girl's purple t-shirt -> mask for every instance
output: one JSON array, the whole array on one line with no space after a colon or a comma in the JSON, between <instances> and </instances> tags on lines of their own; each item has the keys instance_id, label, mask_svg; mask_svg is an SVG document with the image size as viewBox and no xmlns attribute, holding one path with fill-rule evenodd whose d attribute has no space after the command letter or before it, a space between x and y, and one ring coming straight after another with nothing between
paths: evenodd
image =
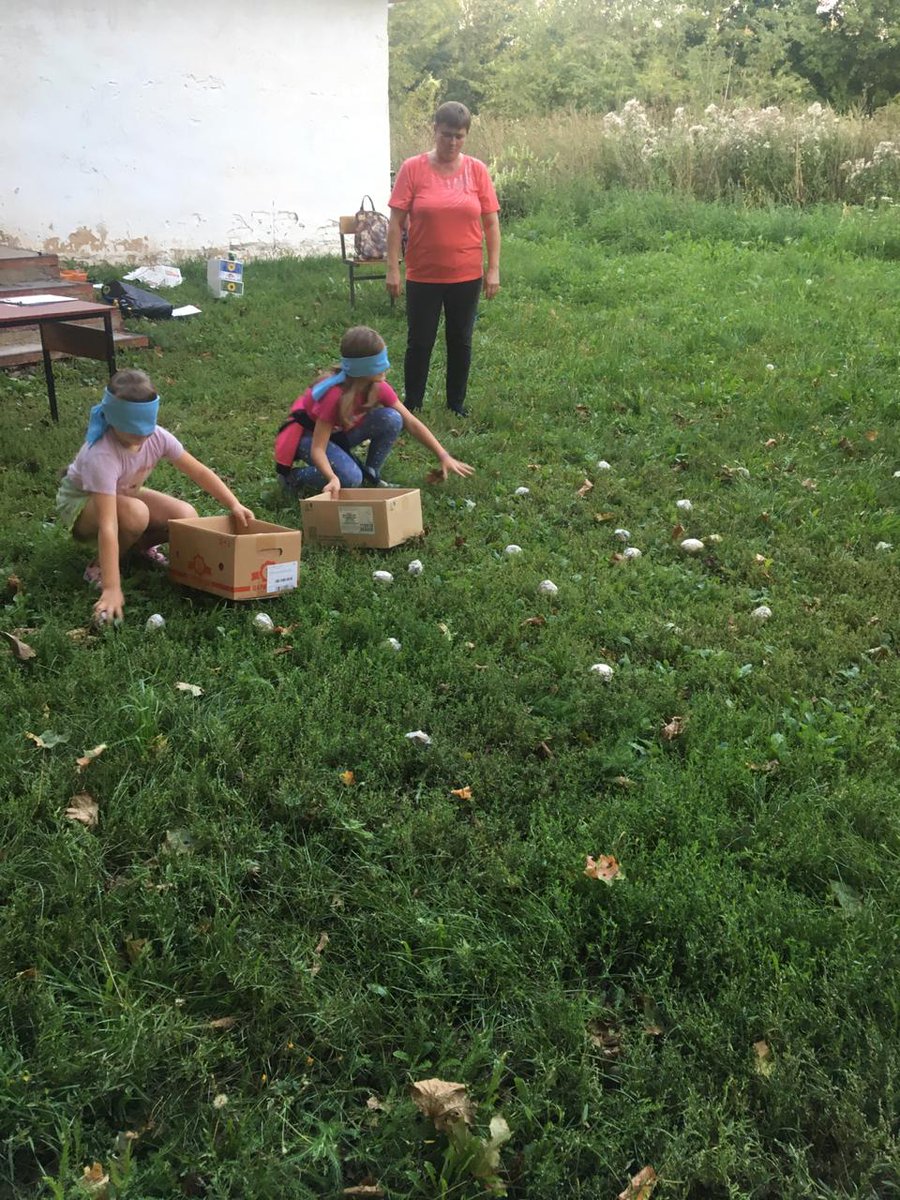
<instances>
[{"instance_id":1,"label":"girl's purple t-shirt","mask_svg":"<svg viewBox=\"0 0 900 1200\"><path fill-rule=\"evenodd\" d=\"M131 493L138 491L158 463L163 457L173 463L184 454L184 447L177 438L161 426L156 426L152 435L135 451L126 450L109 430L93 445L84 444L67 472L67 478L84 493L114 494Z\"/></svg>"}]
</instances>

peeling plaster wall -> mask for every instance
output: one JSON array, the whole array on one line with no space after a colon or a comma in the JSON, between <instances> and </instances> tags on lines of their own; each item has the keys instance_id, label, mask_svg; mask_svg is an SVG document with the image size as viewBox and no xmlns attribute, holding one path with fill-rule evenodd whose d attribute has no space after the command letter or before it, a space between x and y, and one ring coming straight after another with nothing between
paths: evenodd
<instances>
[{"instance_id":1,"label":"peeling plaster wall","mask_svg":"<svg viewBox=\"0 0 900 1200\"><path fill-rule=\"evenodd\" d=\"M87 260L148 261L232 250L251 256L337 251L336 217L355 211L364 192L385 212L389 188L387 0L156 0L140 5L124 0L31 0L26 4L5 6L0 44L0 72L6 97L0 151L0 242Z\"/></svg>"}]
</instances>

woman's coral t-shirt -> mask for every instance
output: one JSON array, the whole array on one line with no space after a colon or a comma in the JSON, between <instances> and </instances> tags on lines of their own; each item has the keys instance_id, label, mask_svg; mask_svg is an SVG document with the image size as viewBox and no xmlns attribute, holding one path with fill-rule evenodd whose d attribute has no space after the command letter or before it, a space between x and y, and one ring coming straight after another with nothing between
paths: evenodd
<instances>
[{"instance_id":1,"label":"woman's coral t-shirt","mask_svg":"<svg viewBox=\"0 0 900 1200\"><path fill-rule=\"evenodd\" d=\"M482 215L499 212L499 203L487 167L479 160L463 155L458 170L449 176L442 176L431 164L428 152L405 160L398 172L389 202L390 207L409 214L408 241L405 258L407 279L414 282L433 283L457 283L481 278L484 269Z\"/></svg>"}]
</instances>

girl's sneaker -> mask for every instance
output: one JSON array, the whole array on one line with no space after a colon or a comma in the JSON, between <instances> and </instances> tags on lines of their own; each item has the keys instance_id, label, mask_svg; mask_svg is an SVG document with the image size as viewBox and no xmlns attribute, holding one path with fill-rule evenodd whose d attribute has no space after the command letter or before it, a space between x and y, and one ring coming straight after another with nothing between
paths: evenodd
<instances>
[{"instance_id":1,"label":"girl's sneaker","mask_svg":"<svg viewBox=\"0 0 900 1200\"><path fill-rule=\"evenodd\" d=\"M153 546L140 551L140 557L151 564L162 569L167 569L169 566L169 561L166 555L161 551L159 546Z\"/></svg>"},{"instance_id":2,"label":"girl's sneaker","mask_svg":"<svg viewBox=\"0 0 900 1200\"><path fill-rule=\"evenodd\" d=\"M102 581L99 561L95 560L88 564L84 571L83 577L86 582L102 591Z\"/></svg>"}]
</instances>

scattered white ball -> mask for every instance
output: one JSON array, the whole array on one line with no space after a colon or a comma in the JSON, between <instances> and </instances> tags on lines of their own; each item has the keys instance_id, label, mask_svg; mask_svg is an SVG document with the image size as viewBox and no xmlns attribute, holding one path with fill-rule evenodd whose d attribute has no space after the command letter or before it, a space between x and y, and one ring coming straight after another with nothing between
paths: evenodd
<instances>
[{"instance_id":1,"label":"scattered white ball","mask_svg":"<svg viewBox=\"0 0 900 1200\"><path fill-rule=\"evenodd\" d=\"M558 587L551 580L547 579L540 582L537 589L539 593L549 595L556 595L558 592Z\"/></svg>"},{"instance_id":2,"label":"scattered white ball","mask_svg":"<svg viewBox=\"0 0 900 1200\"><path fill-rule=\"evenodd\" d=\"M431 745L432 740L428 734L421 730L415 730L405 734L405 738L409 740L425 746Z\"/></svg>"},{"instance_id":3,"label":"scattered white ball","mask_svg":"<svg viewBox=\"0 0 900 1200\"><path fill-rule=\"evenodd\" d=\"M596 469L600 471L604 471L611 470L611 464L605 460L599 460L596 465Z\"/></svg>"},{"instance_id":4,"label":"scattered white ball","mask_svg":"<svg viewBox=\"0 0 900 1200\"><path fill-rule=\"evenodd\" d=\"M507 556L514 556L522 553L522 547L516 544L510 544L505 547L504 552Z\"/></svg>"},{"instance_id":5,"label":"scattered white ball","mask_svg":"<svg viewBox=\"0 0 900 1200\"><path fill-rule=\"evenodd\" d=\"M530 494L530 488L523 486L521 486L515 489L515 496L526 496Z\"/></svg>"},{"instance_id":6,"label":"scattered white ball","mask_svg":"<svg viewBox=\"0 0 900 1200\"><path fill-rule=\"evenodd\" d=\"M688 554L695 555L701 553L705 548L703 541L693 538L688 538L683 540L680 544L681 549Z\"/></svg>"},{"instance_id":7,"label":"scattered white ball","mask_svg":"<svg viewBox=\"0 0 900 1200\"><path fill-rule=\"evenodd\" d=\"M620 541L626 543L631 540L631 535L629 531L623 528L614 529L614 536Z\"/></svg>"},{"instance_id":8,"label":"scattered white ball","mask_svg":"<svg viewBox=\"0 0 900 1200\"><path fill-rule=\"evenodd\" d=\"M900 478L900 470L896 470L893 475L894 478Z\"/></svg>"},{"instance_id":9,"label":"scattered white ball","mask_svg":"<svg viewBox=\"0 0 900 1200\"><path fill-rule=\"evenodd\" d=\"M614 673L613 669L609 664L603 663L597 663L590 666L590 671L595 674L604 681L609 682L612 678Z\"/></svg>"},{"instance_id":10,"label":"scattered white ball","mask_svg":"<svg viewBox=\"0 0 900 1200\"><path fill-rule=\"evenodd\" d=\"M776 370L775 364L771 363L767 363L765 369L768 371L772 372Z\"/></svg>"},{"instance_id":11,"label":"scattered white ball","mask_svg":"<svg viewBox=\"0 0 900 1200\"><path fill-rule=\"evenodd\" d=\"M733 469L733 473L739 477L746 480L750 478L750 470L742 466L738 466Z\"/></svg>"},{"instance_id":12,"label":"scattered white ball","mask_svg":"<svg viewBox=\"0 0 900 1200\"><path fill-rule=\"evenodd\" d=\"M766 605L760 605L751 612L751 617L758 622L764 622L770 619L773 614L771 608Z\"/></svg>"},{"instance_id":13,"label":"scattered white ball","mask_svg":"<svg viewBox=\"0 0 900 1200\"><path fill-rule=\"evenodd\" d=\"M400 641L393 637L388 637L385 642L385 645L397 653L402 649L402 645Z\"/></svg>"},{"instance_id":14,"label":"scattered white ball","mask_svg":"<svg viewBox=\"0 0 900 1200\"><path fill-rule=\"evenodd\" d=\"M623 557L628 560L636 560L642 557L642 551L636 547L630 546L623 551Z\"/></svg>"},{"instance_id":15,"label":"scattered white ball","mask_svg":"<svg viewBox=\"0 0 900 1200\"><path fill-rule=\"evenodd\" d=\"M693 507L692 502L688 499L680 499L676 501L676 508L681 512L689 514L693 511Z\"/></svg>"},{"instance_id":16,"label":"scattered white ball","mask_svg":"<svg viewBox=\"0 0 900 1200\"><path fill-rule=\"evenodd\" d=\"M162 629L165 625L165 619L160 613L154 613L146 620L145 628L147 632L153 632Z\"/></svg>"},{"instance_id":17,"label":"scattered white ball","mask_svg":"<svg viewBox=\"0 0 900 1200\"><path fill-rule=\"evenodd\" d=\"M417 559L413 559L408 565L408 572L412 575L417 576L422 574L424 570L423 563Z\"/></svg>"},{"instance_id":18,"label":"scattered white ball","mask_svg":"<svg viewBox=\"0 0 900 1200\"><path fill-rule=\"evenodd\" d=\"M375 582L381 583L387 585L393 583L394 577L390 572L381 570L375 570L372 577Z\"/></svg>"},{"instance_id":19,"label":"scattered white ball","mask_svg":"<svg viewBox=\"0 0 900 1200\"><path fill-rule=\"evenodd\" d=\"M889 551L893 549L893 544L885 541L881 541L876 544L875 549L877 552Z\"/></svg>"},{"instance_id":20,"label":"scattered white ball","mask_svg":"<svg viewBox=\"0 0 900 1200\"><path fill-rule=\"evenodd\" d=\"M258 612L253 619L253 624L256 629L267 634L273 632L275 627L271 618L265 612Z\"/></svg>"}]
</instances>

